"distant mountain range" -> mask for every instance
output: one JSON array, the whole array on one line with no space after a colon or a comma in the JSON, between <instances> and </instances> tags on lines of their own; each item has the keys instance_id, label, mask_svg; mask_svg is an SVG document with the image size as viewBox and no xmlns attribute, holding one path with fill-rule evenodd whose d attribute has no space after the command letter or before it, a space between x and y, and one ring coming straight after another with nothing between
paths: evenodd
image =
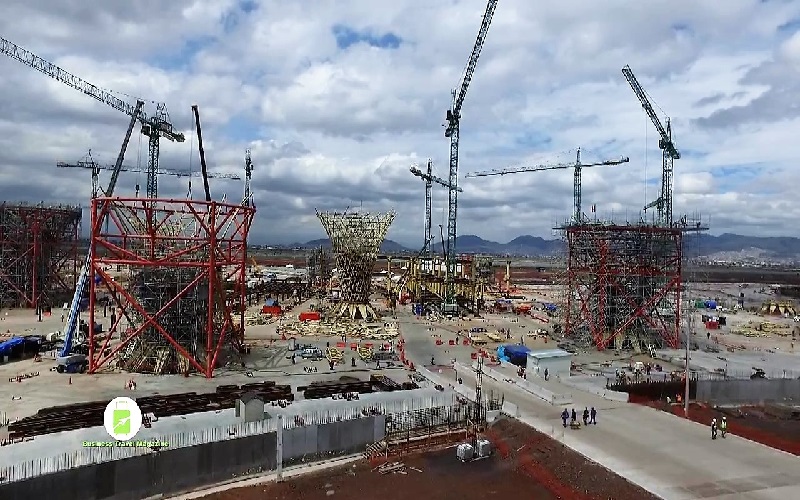
<instances>
[{"instance_id":1,"label":"distant mountain range","mask_svg":"<svg viewBox=\"0 0 800 500\"><path fill-rule=\"evenodd\" d=\"M693 257L701 256L724 260L769 258L774 259L792 259L800 257L800 238L790 237L763 237L747 236L726 233L718 236L703 234L690 236L685 249ZM557 239L549 239L528 235L519 236L506 243L487 240L475 235L462 235L457 238L456 245L459 253L524 256L553 256L564 250L564 242ZM408 248L392 240L386 239L381 246L381 253L416 253L419 249ZM329 239L317 239L304 244L282 245L283 249L301 247L307 248L330 247ZM436 250L441 250L441 243L436 243Z\"/></svg>"}]
</instances>

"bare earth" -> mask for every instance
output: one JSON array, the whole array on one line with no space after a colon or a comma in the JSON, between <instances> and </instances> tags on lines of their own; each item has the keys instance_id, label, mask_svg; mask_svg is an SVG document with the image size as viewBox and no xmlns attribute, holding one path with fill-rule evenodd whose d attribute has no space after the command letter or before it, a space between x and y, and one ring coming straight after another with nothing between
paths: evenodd
<instances>
[{"instance_id":1,"label":"bare earth","mask_svg":"<svg viewBox=\"0 0 800 500\"><path fill-rule=\"evenodd\" d=\"M492 458L461 464L457 459L453 448L417 455L401 457L389 457L389 461L402 461L406 466L406 474L391 473L384 475L371 470L376 466L365 461L290 479L282 483L270 483L231 490L206 496L203 500L275 500L362 499L368 500L447 499L480 500L488 498L549 499L626 499L647 500L657 498L550 438L515 420L503 419L492 426L487 434L498 449Z\"/></svg>"}]
</instances>

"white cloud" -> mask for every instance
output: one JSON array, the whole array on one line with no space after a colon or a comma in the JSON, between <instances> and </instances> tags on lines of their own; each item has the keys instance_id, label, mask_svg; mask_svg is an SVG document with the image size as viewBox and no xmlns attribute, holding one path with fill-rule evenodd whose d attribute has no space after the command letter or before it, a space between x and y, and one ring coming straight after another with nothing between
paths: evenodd
<instances>
[{"instance_id":1,"label":"white cloud","mask_svg":"<svg viewBox=\"0 0 800 500\"><path fill-rule=\"evenodd\" d=\"M255 241L301 241L324 236L312 210L362 205L371 210L394 208L399 212L389 236L412 246L421 240L424 184L408 172L409 164L433 157L438 176L447 177L448 144L441 124L476 35L485 4L483 0L378 3L365 1L260 1L252 12L233 0L106 2L90 6L78 1L6 0L0 24L1 35L132 103L137 95L147 99L146 112L156 110L150 100L166 102L175 126L188 135L185 144L162 142L162 166L173 168L199 168L190 104L200 105L207 157L212 170L242 174L245 148L251 147L255 169L253 180L259 213L253 232ZM712 232L787 235L800 213L793 202L800 177L794 166L800 147L796 138L800 124L800 35L791 31L800 17L799 2L653 0L649 2L568 0L549 2L505 0L500 2L463 110L461 156L459 233L506 241L524 233L549 237L553 225L568 218L572 209L572 171L562 170L463 180L464 172L517 165L570 161L577 146L584 148L584 161L630 156L630 164L583 170L583 206L597 205L598 213L636 219L642 206L656 197L661 157L655 131L619 70L629 63L663 117L670 114L682 159L675 162L675 214L700 212L711 220ZM55 168L56 161L77 161L90 147L96 159L113 163L128 121L126 116L9 58L0 58L0 194L5 200L89 203L90 173ZM333 26L343 26L378 37L391 32L403 41L391 51L360 42L339 50ZM136 133L127 151L126 165L146 165L147 141ZM241 197L242 183L215 179L211 190L234 199ZM186 193L186 179L160 178L161 193L177 196ZM443 223L446 191L434 186L434 223ZM130 193L143 176L124 172L119 188Z\"/></svg>"}]
</instances>

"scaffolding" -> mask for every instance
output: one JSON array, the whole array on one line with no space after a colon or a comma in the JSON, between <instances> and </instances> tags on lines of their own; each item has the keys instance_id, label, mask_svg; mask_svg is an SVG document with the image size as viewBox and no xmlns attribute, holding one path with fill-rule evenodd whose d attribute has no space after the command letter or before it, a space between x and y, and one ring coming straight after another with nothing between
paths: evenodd
<instances>
[{"instance_id":1,"label":"scaffolding","mask_svg":"<svg viewBox=\"0 0 800 500\"><path fill-rule=\"evenodd\" d=\"M633 349L638 352L644 349L666 346L677 348L680 342L680 307L682 276L682 229L677 227L669 228L643 224L618 225L611 223L591 223L564 227L567 243L566 302L564 312L564 335L581 345L599 348Z\"/></svg>"},{"instance_id":2,"label":"scaffolding","mask_svg":"<svg viewBox=\"0 0 800 500\"><path fill-rule=\"evenodd\" d=\"M95 325L95 304L101 293L106 293L113 305L110 333L105 335L89 328L89 372L93 373L108 364L129 371L154 374L199 372L208 378L212 377L214 368L243 350L246 295L246 279L247 237L255 211L252 207L205 201L122 198L97 198L92 201L91 262L93 276L89 298L89 325ZM115 331L122 332L116 343L112 337ZM114 276L110 274L114 267L120 272Z\"/></svg>"},{"instance_id":3,"label":"scaffolding","mask_svg":"<svg viewBox=\"0 0 800 500\"><path fill-rule=\"evenodd\" d=\"M330 239L336 263L341 291L341 300L335 307L334 316L368 320L380 317L370 304L371 280L373 267L377 260L379 249L395 216L395 212L379 213L374 214L363 212L317 212L317 216Z\"/></svg>"},{"instance_id":4,"label":"scaffolding","mask_svg":"<svg viewBox=\"0 0 800 500\"><path fill-rule=\"evenodd\" d=\"M17 204L13 205L3 203L0 207L0 307L15 307L45 309L67 302L72 297L77 277L77 246L82 211L80 207L63 205L55 206Z\"/></svg>"}]
</instances>

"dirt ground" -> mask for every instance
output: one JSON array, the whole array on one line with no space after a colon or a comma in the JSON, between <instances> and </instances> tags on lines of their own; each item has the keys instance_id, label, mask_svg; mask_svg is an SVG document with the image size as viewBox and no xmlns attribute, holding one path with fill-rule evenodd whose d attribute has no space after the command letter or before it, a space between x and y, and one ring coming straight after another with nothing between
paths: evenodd
<instances>
[{"instance_id":1,"label":"dirt ground","mask_svg":"<svg viewBox=\"0 0 800 500\"><path fill-rule=\"evenodd\" d=\"M691 403L689 410L689 418L696 422L709 425L713 418L720 419L723 414L727 416L729 433L743 437L795 455L800 455L800 420L783 419L772 416L761 407L747 406L736 408L714 408L703 404ZM668 407L662 403L655 402L648 405L684 417L683 407L676 405Z\"/></svg>"},{"instance_id":2,"label":"dirt ground","mask_svg":"<svg viewBox=\"0 0 800 500\"><path fill-rule=\"evenodd\" d=\"M383 475L371 469L377 465L363 462L290 479L282 483L271 483L231 490L206 496L203 500L285 500L350 499L359 498L367 500L445 499L482 500L488 498L552 499L589 500L595 499L644 500L657 498L546 436L514 420L500 420L488 430L487 436L497 447L496 453L490 458L467 463L459 463L452 448L412 456L390 457L389 461L402 461L406 466L405 474L392 473Z\"/></svg>"}]
</instances>

